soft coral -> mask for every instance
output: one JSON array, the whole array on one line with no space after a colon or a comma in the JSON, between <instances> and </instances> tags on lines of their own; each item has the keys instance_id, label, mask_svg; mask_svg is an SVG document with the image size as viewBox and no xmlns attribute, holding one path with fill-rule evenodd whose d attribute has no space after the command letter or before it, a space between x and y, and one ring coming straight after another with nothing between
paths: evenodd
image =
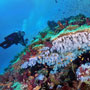
<instances>
[{"instance_id":1,"label":"soft coral","mask_svg":"<svg viewBox=\"0 0 90 90\"><path fill-rule=\"evenodd\" d=\"M31 46L29 49L32 56L34 56L38 53L37 50L33 49L32 48Z\"/></svg>"},{"instance_id":2,"label":"soft coral","mask_svg":"<svg viewBox=\"0 0 90 90\"><path fill-rule=\"evenodd\" d=\"M27 51L26 50L26 54L22 56L21 57L22 60L27 60L28 61L30 57L31 53Z\"/></svg>"}]
</instances>

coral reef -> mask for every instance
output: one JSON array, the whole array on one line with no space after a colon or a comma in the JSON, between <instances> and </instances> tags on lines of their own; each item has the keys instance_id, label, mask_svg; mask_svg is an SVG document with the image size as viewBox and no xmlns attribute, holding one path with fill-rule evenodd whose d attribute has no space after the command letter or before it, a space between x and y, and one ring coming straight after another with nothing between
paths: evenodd
<instances>
[{"instance_id":1,"label":"coral reef","mask_svg":"<svg viewBox=\"0 0 90 90\"><path fill-rule=\"evenodd\" d=\"M49 27L46 28L41 32L33 39L31 44L29 45L19 54L11 61L9 67L5 69L5 73L1 75L0 76L0 90L80 90L89 90L90 88L90 18L85 16L81 14L78 14L80 15L70 17L66 19L62 20L58 20L57 24L55 21L49 21L48 24Z\"/></svg>"}]
</instances>

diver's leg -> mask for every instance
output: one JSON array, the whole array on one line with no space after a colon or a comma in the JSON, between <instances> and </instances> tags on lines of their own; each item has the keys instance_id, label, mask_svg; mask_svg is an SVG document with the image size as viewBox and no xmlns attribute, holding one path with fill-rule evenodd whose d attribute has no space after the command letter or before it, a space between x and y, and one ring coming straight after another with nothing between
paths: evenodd
<instances>
[{"instance_id":1,"label":"diver's leg","mask_svg":"<svg viewBox=\"0 0 90 90\"><path fill-rule=\"evenodd\" d=\"M13 44L7 41L5 41L1 43L0 46L5 49L11 46Z\"/></svg>"},{"instance_id":2,"label":"diver's leg","mask_svg":"<svg viewBox=\"0 0 90 90\"><path fill-rule=\"evenodd\" d=\"M3 46L4 50L5 49L11 46L13 44L9 44L9 43Z\"/></svg>"},{"instance_id":3,"label":"diver's leg","mask_svg":"<svg viewBox=\"0 0 90 90\"><path fill-rule=\"evenodd\" d=\"M4 47L5 49L11 46L12 44L13 46L13 42L12 42L8 40L6 45L4 45Z\"/></svg>"},{"instance_id":4,"label":"diver's leg","mask_svg":"<svg viewBox=\"0 0 90 90\"><path fill-rule=\"evenodd\" d=\"M7 44L7 41L5 41L1 43L0 45L3 49Z\"/></svg>"}]
</instances>

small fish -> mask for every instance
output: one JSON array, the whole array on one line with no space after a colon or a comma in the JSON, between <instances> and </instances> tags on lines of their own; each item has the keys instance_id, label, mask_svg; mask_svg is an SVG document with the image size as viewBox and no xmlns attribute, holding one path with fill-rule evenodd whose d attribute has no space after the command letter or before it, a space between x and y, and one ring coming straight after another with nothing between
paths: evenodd
<instances>
[{"instance_id":1,"label":"small fish","mask_svg":"<svg viewBox=\"0 0 90 90\"><path fill-rule=\"evenodd\" d=\"M60 62L57 63L60 64Z\"/></svg>"},{"instance_id":2,"label":"small fish","mask_svg":"<svg viewBox=\"0 0 90 90\"><path fill-rule=\"evenodd\" d=\"M41 56L38 56L39 59L41 59Z\"/></svg>"},{"instance_id":3,"label":"small fish","mask_svg":"<svg viewBox=\"0 0 90 90\"><path fill-rule=\"evenodd\" d=\"M70 61L72 62L72 58Z\"/></svg>"},{"instance_id":4,"label":"small fish","mask_svg":"<svg viewBox=\"0 0 90 90\"><path fill-rule=\"evenodd\" d=\"M78 57L81 58L81 56Z\"/></svg>"},{"instance_id":5,"label":"small fish","mask_svg":"<svg viewBox=\"0 0 90 90\"><path fill-rule=\"evenodd\" d=\"M83 61L84 60L84 56L81 60Z\"/></svg>"}]
</instances>

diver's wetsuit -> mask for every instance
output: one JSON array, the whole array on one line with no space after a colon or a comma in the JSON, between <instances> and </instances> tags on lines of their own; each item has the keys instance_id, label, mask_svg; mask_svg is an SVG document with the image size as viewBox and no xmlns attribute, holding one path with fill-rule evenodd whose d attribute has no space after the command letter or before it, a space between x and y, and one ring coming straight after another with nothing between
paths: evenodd
<instances>
[{"instance_id":1,"label":"diver's wetsuit","mask_svg":"<svg viewBox=\"0 0 90 90\"><path fill-rule=\"evenodd\" d=\"M14 44L16 44L17 46L17 44L22 42L25 47L24 40L23 36L18 35L18 33L13 33L9 35L10 36L5 37L5 41L0 44L1 47L5 49L9 47Z\"/></svg>"}]
</instances>

